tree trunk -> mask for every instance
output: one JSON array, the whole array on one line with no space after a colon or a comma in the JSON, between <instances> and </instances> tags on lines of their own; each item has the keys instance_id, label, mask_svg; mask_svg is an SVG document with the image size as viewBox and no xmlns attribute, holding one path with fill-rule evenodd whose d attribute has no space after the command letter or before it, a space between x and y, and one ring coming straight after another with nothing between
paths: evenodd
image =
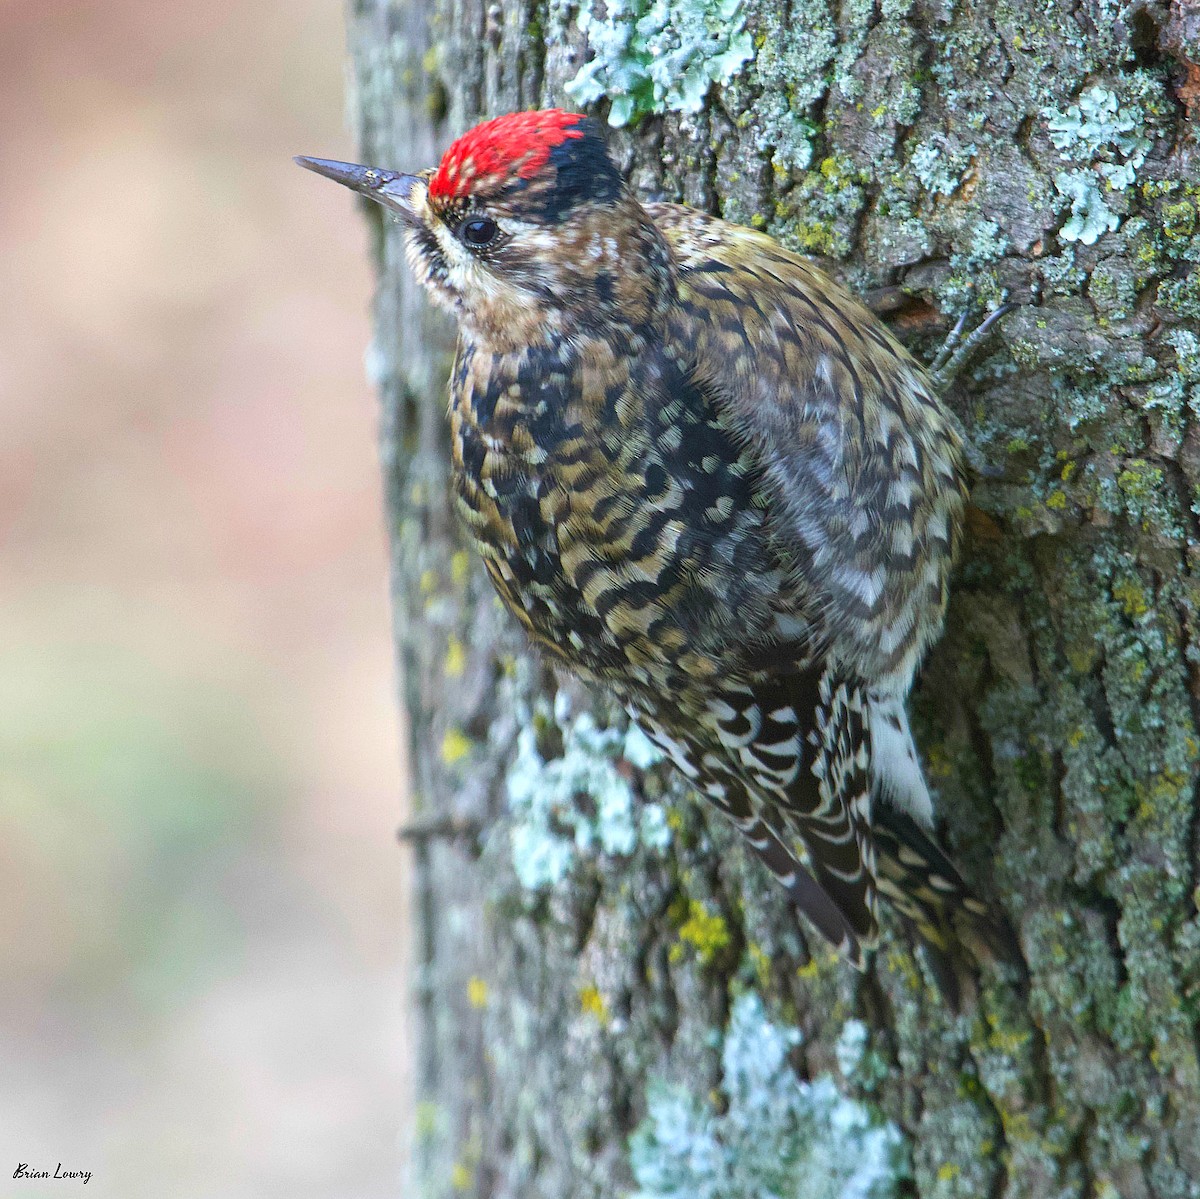
<instances>
[{"instance_id":1,"label":"tree trunk","mask_svg":"<svg viewBox=\"0 0 1200 1199\"><path fill-rule=\"evenodd\" d=\"M635 39L594 0L587 50L576 8L540 0L354 0L351 35L364 162L407 170L433 164L453 135L486 115L563 103L630 120L610 141L642 195L682 201L761 228L830 264L927 360L957 315L1018 302L949 395L984 464L943 640L927 665L912 706L947 842L980 893L1006 911L1028 964L1028 981L989 969L961 1015L946 1008L895 920L865 975L838 963L806 933L766 874L623 726L613 706L541 667L500 609L450 514L444 386L454 331L426 308L404 266L399 228L377 225L380 280L372 364L381 389L398 651L413 742L421 1051L413 1194L512 1197L837 1195L1171 1197L1200 1196L1200 1119L1197 763L1200 452L1200 184L1188 104L1200 104L1200 13L1193 0L883 1L781 0L630 2L645 19Z\"/></svg>"}]
</instances>

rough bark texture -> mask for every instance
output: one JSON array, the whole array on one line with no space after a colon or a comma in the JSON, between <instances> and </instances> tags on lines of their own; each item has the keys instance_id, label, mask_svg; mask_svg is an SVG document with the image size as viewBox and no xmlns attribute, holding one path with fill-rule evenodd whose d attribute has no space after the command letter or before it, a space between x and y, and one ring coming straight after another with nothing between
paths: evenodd
<instances>
[{"instance_id":1,"label":"rough bark texture","mask_svg":"<svg viewBox=\"0 0 1200 1199\"><path fill-rule=\"evenodd\" d=\"M971 441L997 476L981 484L943 642L926 667L913 709L948 841L979 890L1007 911L1028 960L1029 986L988 972L977 1003L956 1016L939 1001L908 941L893 924L869 972L860 976L811 945L767 878L721 826L660 773L631 768L603 738L586 737L503 615L454 524L448 502L444 387L453 331L426 309L404 268L398 229L379 226L377 340L370 358L382 391L398 649L412 731L418 818L420 1087L414 1196L611 1197L634 1189L628 1136L646 1115L651 1079L682 1081L702 1107L721 1084L720 1039L735 995L756 990L774 1021L803 1030L790 1062L802 1078L834 1071L834 1046L851 1016L865 1020L877 1070L848 1080L907 1136L910 1192L929 1197L1200 1196L1200 939L1196 778L1200 672L1200 238L1200 188L1188 103L1200 103L1200 12L1186 0L1123 5L1116 0L881 0L749 0L741 11L757 53L691 117L668 111L612 136L618 158L645 195L683 201L759 227L830 262L926 358L959 310L1008 295L1022 305L950 393ZM541 0L355 0L351 28L363 161L407 170L433 163L450 138L481 116L557 103L587 56L571 7ZM671 838L603 836L602 793L627 784L665 806ZM517 876L532 843L565 854L561 881ZM575 811L534 818L529 792L579 791ZM548 764L565 753L581 778L592 754L598 784L564 783ZM617 714L569 686L573 714L590 704L602 726ZM525 806L514 811L505 781L520 770ZM514 768L521 728L538 738Z\"/></svg>"}]
</instances>

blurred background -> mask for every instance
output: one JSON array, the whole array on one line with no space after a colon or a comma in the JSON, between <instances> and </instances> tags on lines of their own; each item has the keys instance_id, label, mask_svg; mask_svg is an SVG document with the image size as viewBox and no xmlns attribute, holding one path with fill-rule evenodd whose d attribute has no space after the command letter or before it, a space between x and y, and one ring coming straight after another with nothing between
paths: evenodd
<instances>
[{"instance_id":1,"label":"blurred background","mask_svg":"<svg viewBox=\"0 0 1200 1199\"><path fill-rule=\"evenodd\" d=\"M396 1195L407 1097L405 862L393 834L403 817L403 769L395 708L373 399L363 375L371 284L364 231L348 193L291 165L292 153L354 158L344 121L344 34L339 0L0 0L0 955L0 1194L74 1193L78 1184L11 1182L16 1167L92 1171L87 1196L351 1197Z\"/></svg>"}]
</instances>

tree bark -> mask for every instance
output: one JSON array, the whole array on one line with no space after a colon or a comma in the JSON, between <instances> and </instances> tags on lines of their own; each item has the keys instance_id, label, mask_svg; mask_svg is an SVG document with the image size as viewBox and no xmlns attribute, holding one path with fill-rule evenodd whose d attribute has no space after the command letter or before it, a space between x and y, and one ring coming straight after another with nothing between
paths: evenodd
<instances>
[{"instance_id":1,"label":"tree bark","mask_svg":"<svg viewBox=\"0 0 1200 1199\"><path fill-rule=\"evenodd\" d=\"M616 158L644 196L682 201L766 230L829 263L926 360L961 311L1019 303L948 396L987 471L979 484L943 641L927 665L912 705L946 840L978 891L1005 911L1020 940L1029 979L985 970L977 1000L958 1015L944 1006L895 921L865 975L830 959L725 827L619 736L590 730L622 727L614 708L541 667L500 609L450 514L444 388L454 331L426 308L405 268L399 229L378 223L376 340L369 358L381 389L397 644L412 740L420 957L415 1000L421 1040L413 1195L516 1198L669 1194L663 1135L629 1139L675 1081L692 1097L684 1141L706 1117L727 1133L737 1096L721 1051L737 996L756 992L771 1025L803 1032L787 1061L798 1079L832 1076L905 1138L909 1163L901 1191L929 1197L1200 1196L1200 937L1196 784L1200 677L1200 251L1195 134L1187 105L1200 103L1200 12L1191 0L999 0L991 5L937 0L749 0L728 22L745 21L751 60L718 65L701 111L685 113L686 94L638 103L667 108L611 135ZM433 164L453 136L483 116L571 102L563 89L589 59L573 8L539 0L354 0L351 33L363 161L406 170ZM866 1025L872 1068L836 1066L854 1019ZM734 1161L716 1195L756 1194L758 1166ZM676 0L667 17L683 28L705 2ZM616 100L613 72L594 110L603 117ZM823 1194L807 1176L777 1194ZM629 789L649 808L623 811Z\"/></svg>"}]
</instances>

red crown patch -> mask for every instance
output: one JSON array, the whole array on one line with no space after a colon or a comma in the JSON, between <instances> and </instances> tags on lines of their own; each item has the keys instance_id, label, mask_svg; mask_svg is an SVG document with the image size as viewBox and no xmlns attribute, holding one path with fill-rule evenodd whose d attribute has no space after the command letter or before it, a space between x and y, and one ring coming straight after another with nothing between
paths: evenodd
<instances>
[{"instance_id":1,"label":"red crown patch","mask_svg":"<svg viewBox=\"0 0 1200 1199\"><path fill-rule=\"evenodd\" d=\"M444 155L429 185L429 196L444 199L466 196L486 182L514 177L530 179L547 164L553 149L569 139L583 138L584 131L574 126L586 118L581 114L553 109L507 114L474 127L454 142Z\"/></svg>"}]
</instances>

